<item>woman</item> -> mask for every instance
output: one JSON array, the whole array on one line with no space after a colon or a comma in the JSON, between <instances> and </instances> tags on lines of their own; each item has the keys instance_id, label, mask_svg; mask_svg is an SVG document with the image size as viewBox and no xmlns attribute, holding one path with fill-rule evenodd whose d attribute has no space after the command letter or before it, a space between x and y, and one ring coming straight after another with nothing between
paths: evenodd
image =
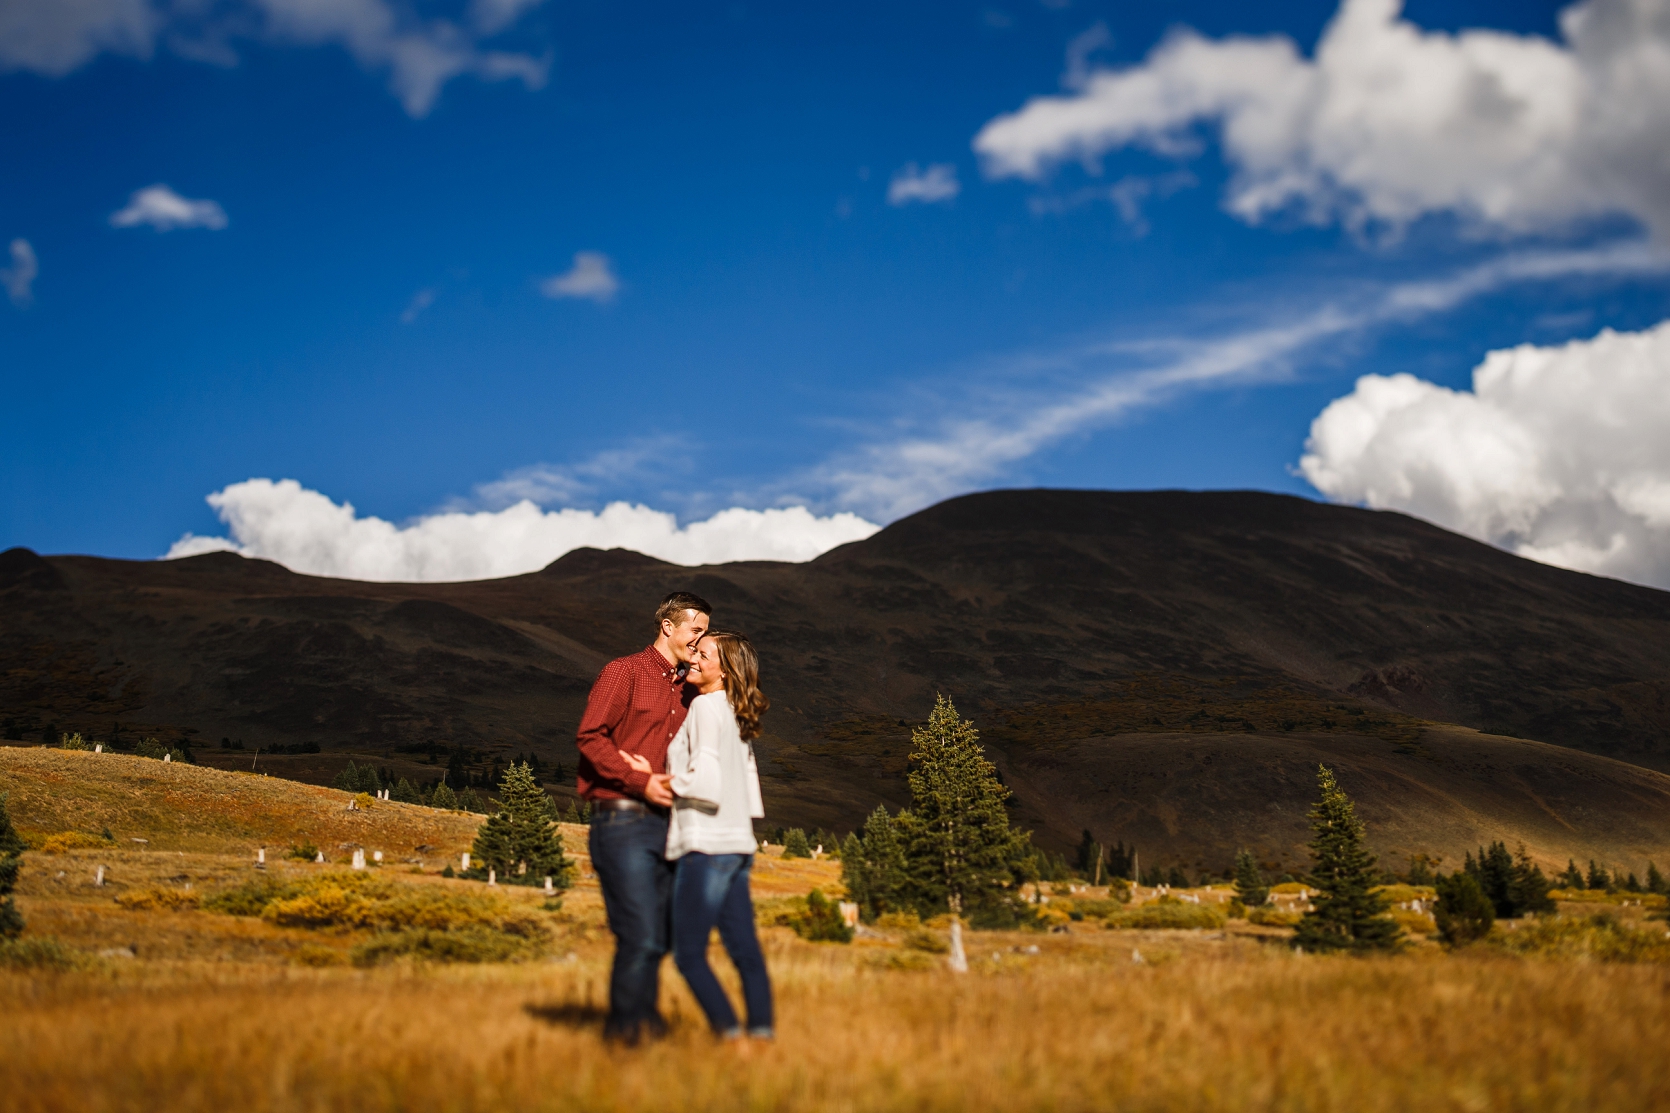
<instances>
[{"instance_id":1,"label":"woman","mask_svg":"<svg viewBox=\"0 0 1670 1113\"><path fill-rule=\"evenodd\" d=\"M749 883L752 856L757 847L751 819L763 817L763 805L751 742L759 733L759 720L770 703L758 687L758 657L752 645L741 634L713 631L701 638L685 680L698 689L684 724L670 745L666 764L674 797L665 857L677 863L673 895L673 950L676 964L717 1035L730 1040L743 1036L735 1012L707 961L708 939L714 926L741 978L748 1017L747 1036L766 1040L773 1037L773 1007L770 981L756 933ZM647 769L647 762L634 756L627 761Z\"/></svg>"}]
</instances>

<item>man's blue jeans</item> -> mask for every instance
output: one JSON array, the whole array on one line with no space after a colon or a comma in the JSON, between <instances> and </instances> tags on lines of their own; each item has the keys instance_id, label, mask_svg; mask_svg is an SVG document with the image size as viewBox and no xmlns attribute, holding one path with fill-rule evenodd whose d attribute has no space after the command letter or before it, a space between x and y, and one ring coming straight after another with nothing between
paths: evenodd
<instances>
[{"instance_id":1,"label":"man's blue jeans","mask_svg":"<svg viewBox=\"0 0 1670 1113\"><path fill-rule=\"evenodd\" d=\"M669 949L669 910L674 866L663 857L669 824L664 816L630 812L602 811L593 814L588 840L592 866L600 882L609 927L617 942L610 982L610 1009L604 1036L634 1042L645 1036L660 1036L666 1027L658 1009L660 962Z\"/></svg>"},{"instance_id":2,"label":"man's blue jeans","mask_svg":"<svg viewBox=\"0 0 1670 1113\"><path fill-rule=\"evenodd\" d=\"M678 859L673 901L674 960L716 1033L727 1036L740 1033L735 1012L706 959L710 931L715 927L741 978L750 1036L770 1037L774 1026L771 984L757 936L749 885L752 855L690 853Z\"/></svg>"}]
</instances>

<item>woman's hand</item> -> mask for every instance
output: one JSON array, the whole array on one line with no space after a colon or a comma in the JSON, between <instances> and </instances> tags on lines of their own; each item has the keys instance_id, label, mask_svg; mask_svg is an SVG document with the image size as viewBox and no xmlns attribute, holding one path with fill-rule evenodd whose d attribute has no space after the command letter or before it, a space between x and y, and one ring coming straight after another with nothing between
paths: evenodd
<instances>
[{"instance_id":1,"label":"woman's hand","mask_svg":"<svg viewBox=\"0 0 1670 1113\"><path fill-rule=\"evenodd\" d=\"M634 771L646 774L652 774L653 770L648 760L641 755L622 750L618 752L625 763Z\"/></svg>"}]
</instances>

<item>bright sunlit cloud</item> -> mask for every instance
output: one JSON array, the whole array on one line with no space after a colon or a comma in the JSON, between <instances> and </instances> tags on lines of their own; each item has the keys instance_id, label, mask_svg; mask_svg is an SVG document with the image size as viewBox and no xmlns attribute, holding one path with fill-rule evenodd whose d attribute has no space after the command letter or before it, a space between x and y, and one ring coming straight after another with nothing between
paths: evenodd
<instances>
[{"instance_id":1,"label":"bright sunlit cloud","mask_svg":"<svg viewBox=\"0 0 1670 1113\"><path fill-rule=\"evenodd\" d=\"M182 197L165 184L161 183L134 191L126 207L110 215L109 222L113 227L126 228L146 225L160 232L189 228L224 229L229 223L223 207L213 200L193 200Z\"/></svg>"},{"instance_id":2,"label":"bright sunlit cloud","mask_svg":"<svg viewBox=\"0 0 1670 1113\"><path fill-rule=\"evenodd\" d=\"M1474 372L1471 392L1450 390L1407 374L1363 376L1351 393L1329 404L1315 420L1299 469L1321 493L1338 500L1407 512L1545 563L1670 587L1670 321L1638 334L1605 330L1593 338L1549 347L1526 345L1490 353Z\"/></svg>"},{"instance_id":3,"label":"bright sunlit cloud","mask_svg":"<svg viewBox=\"0 0 1670 1113\"><path fill-rule=\"evenodd\" d=\"M1061 163L1078 161L1095 171L1100 156L1133 145L1180 159L1196 153L1195 125L1216 123L1225 158L1236 170L1226 198L1229 211L1250 222L1289 212L1318 223L1337 219L1356 229L1399 228L1424 215L1443 212L1504 232L1564 228L1576 221L1621 214L1636 218L1663 236L1670 230L1670 89L1670 23L1662 0L1586 0L1561 13L1562 42L1487 30L1430 34L1401 19L1399 0L1345 0L1308 60L1287 36L1207 38L1185 29L1168 36L1139 66L1087 72L1081 57L1076 91L1041 97L986 124L973 142L989 175L1039 180Z\"/></svg>"},{"instance_id":4,"label":"bright sunlit cloud","mask_svg":"<svg viewBox=\"0 0 1670 1113\"><path fill-rule=\"evenodd\" d=\"M607 255L598 252L582 251L573 255L573 265L569 271L546 279L540 286L541 292L547 297L555 299L570 298L589 300L602 304L612 301L619 291L621 284L613 270L612 262Z\"/></svg>"},{"instance_id":5,"label":"bright sunlit cloud","mask_svg":"<svg viewBox=\"0 0 1670 1113\"><path fill-rule=\"evenodd\" d=\"M746 560L806 561L838 545L868 537L880 527L848 512L820 518L802 506L761 510L730 508L681 528L672 514L618 501L597 512L575 509L543 510L527 499L498 510L440 512L401 526L375 517L361 517L351 504L337 502L292 480L250 479L209 495L207 500L227 526L231 537L184 536L170 548L165 560L223 550L268 559L300 573L372 581L433 582L483 579L534 572L576 547L626 548L677 564L696 565Z\"/></svg>"}]
</instances>

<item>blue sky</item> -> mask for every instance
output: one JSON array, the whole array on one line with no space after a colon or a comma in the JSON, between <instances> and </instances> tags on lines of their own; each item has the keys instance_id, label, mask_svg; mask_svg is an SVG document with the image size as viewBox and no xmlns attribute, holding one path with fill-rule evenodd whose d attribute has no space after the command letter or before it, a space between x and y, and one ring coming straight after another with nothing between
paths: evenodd
<instances>
[{"instance_id":1,"label":"blue sky","mask_svg":"<svg viewBox=\"0 0 1670 1113\"><path fill-rule=\"evenodd\" d=\"M1656 253L1655 209L1622 187L1559 184L1500 213L1437 198L1401 216L1382 203L1303 199L1252 214L1229 211L1249 162L1220 141L1226 109L1149 128L1171 134L1047 159L1040 173L1016 176L973 145L986 127L1040 97L1082 97L1085 75L1141 71L1174 28L1191 27L1206 44L1281 34L1308 60L1336 4L1091 4L624 5L545 3L448 5L352 0L415 40L466 44L465 73L430 84L361 31L284 25L285 0L228 0L205 6L108 0L111 11L148 12L128 35L37 19L32 38L0 21L0 243L24 239L39 271L0 316L7 435L0 450L0 544L148 559L189 534L226 534L205 496L252 478L281 479L399 525L443 511L493 513L528 493L547 510L637 502L690 523L731 507L854 514L879 524L955 492L1001 486L1258 488L1321 496L1297 468L1316 417L1364 375L1397 376L1464 392L1487 351L1648 329L1670 316L1670 273ZM1557 4L1419 2L1402 17L1427 33L1484 27L1561 44ZM225 226L157 229L134 192L153 186L220 207ZM1303 333L1221 373L1166 376L1164 370L1284 328ZM1395 292L1487 272L1471 291L1410 311ZM578 253L591 253L594 281L560 285ZM1388 506L1397 500L1343 484L1330 496ZM1530 535L1482 525L1470 530L1512 547ZM1377 188L1340 177L1326 196Z\"/></svg>"}]
</instances>

